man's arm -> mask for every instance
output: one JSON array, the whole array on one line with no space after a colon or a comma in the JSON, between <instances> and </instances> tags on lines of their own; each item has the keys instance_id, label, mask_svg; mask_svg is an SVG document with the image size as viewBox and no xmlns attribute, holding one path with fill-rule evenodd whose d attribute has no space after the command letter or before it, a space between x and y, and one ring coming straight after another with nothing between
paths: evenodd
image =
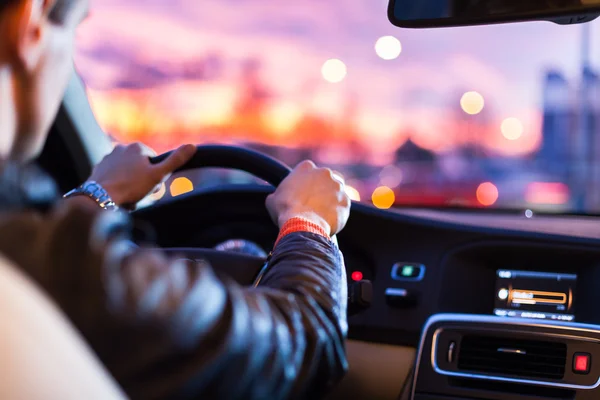
<instances>
[{"instance_id":1,"label":"man's arm","mask_svg":"<svg viewBox=\"0 0 600 400\"><path fill-rule=\"evenodd\" d=\"M278 399L299 397L312 398L323 394L342 377L346 367L344 340L346 331L343 263L339 251L327 238L316 234L296 232L281 238L274 251L269 271L258 288L243 288L234 283L220 281L208 265L166 259L159 251L139 249L117 232L127 232L127 219L120 213L98 212L84 204L65 204L48 218L27 214L6 219L0 225L0 249L35 278L59 304L90 343L111 372L132 398L211 398ZM26 242L30 249L22 249Z\"/></svg>"}]
</instances>

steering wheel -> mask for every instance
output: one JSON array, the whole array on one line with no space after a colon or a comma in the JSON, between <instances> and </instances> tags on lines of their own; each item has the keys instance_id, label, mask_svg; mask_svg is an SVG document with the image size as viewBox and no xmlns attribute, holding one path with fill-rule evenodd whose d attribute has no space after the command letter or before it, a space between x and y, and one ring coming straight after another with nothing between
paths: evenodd
<instances>
[{"instance_id":1,"label":"steering wheel","mask_svg":"<svg viewBox=\"0 0 600 400\"><path fill-rule=\"evenodd\" d=\"M193 169L211 167L235 169L247 172L277 187L291 171L290 167L279 161L269 156L259 152L239 147L222 145L203 145L198 146L195 154L190 161L175 172ZM168 152L150 159L151 163L159 163L168 157L173 152Z\"/></svg>"},{"instance_id":2,"label":"steering wheel","mask_svg":"<svg viewBox=\"0 0 600 400\"><path fill-rule=\"evenodd\" d=\"M277 187L290 172L290 167L279 161L269 156L259 152L239 147L223 145L202 145L197 147L197 151L190 161L175 172L193 169L212 167L236 169L247 172ZM206 260L211 264L216 273L233 279L243 285L250 285L258 281L265 269L265 258L241 253L228 252L202 248L171 248L163 250L172 255L184 255L188 258L196 260ZM168 152L150 159L151 163L160 163L172 153ZM146 211L142 210L137 215L143 216Z\"/></svg>"},{"instance_id":3,"label":"steering wheel","mask_svg":"<svg viewBox=\"0 0 600 400\"><path fill-rule=\"evenodd\" d=\"M210 167L237 169L250 173L276 187L285 179L291 170L287 165L269 156L259 152L234 146L216 145L197 146L197 150L193 158L175 172L192 169ZM185 254L188 259L208 261L216 274L228 279L232 279L242 285L247 286L259 283L267 268L266 258L235 252L219 251L214 249L198 248L174 248L172 249L163 249L167 254L176 255ZM348 315L352 315L363 310L371 304L373 290L371 282L362 280L351 284L348 288ZM169 156L171 152L149 159L153 163L159 163ZM331 239L337 246L337 239L334 234ZM146 211L136 212L142 216Z\"/></svg>"}]
</instances>

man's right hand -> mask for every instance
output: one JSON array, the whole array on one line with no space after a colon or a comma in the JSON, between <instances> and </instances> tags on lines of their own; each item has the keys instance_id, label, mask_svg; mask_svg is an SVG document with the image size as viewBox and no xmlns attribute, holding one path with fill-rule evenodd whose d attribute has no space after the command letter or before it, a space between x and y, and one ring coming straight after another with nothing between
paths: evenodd
<instances>
[{"instance_id":1,"label":"man's right hand","mask_svg":"<svg viewBox=\"0 0 600 400\"><path fill-rule=\"evenodd\" d=\"M344 181L341 175L327 168L317 168L312 161L303 161L286 177L273 194L267 197L266 206L273 220L281 227L292 217L303 217L319 225L330 235L334 235L343 229L349 217L351 201L344 189Z\"/></svg>"}]
</instances>

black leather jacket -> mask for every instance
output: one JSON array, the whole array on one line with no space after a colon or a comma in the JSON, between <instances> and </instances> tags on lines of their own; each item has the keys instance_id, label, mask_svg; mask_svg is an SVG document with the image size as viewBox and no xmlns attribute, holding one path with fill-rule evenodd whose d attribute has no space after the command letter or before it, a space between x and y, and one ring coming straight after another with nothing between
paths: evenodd
<instances>
[{"instance_id":1,"label":"black leather jacket","mask_svg":"<svg viewBox=\"0 0 600 400\"><path fill-rule=\"evenodd\" d=\"M273 251L270 268L258 288L247 288L219 280L208 265L167 259L160 251L139 248L130 241L130 220L126 214L100 211L93 203L60 201L47 212L32 210L45 202L39 198L40 188L51 193L52 183L44 176L6 166L0 179L0 250L36 280L54 299L83 334L100 358L131 398L138 399L179 398L226 399L251 399L320 398L342 378L347 368L344 341L347 329L346 315L346 278L341 254L335 245L323 237L308 233L294 233L284 237ZM27 191L33 185L37 190Z\"/></svg>"}]
</instances>

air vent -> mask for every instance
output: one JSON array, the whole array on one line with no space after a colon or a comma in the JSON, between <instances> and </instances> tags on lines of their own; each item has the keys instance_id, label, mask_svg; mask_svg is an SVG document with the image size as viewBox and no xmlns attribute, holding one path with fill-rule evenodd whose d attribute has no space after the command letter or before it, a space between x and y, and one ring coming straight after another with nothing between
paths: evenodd
<instances>
[{"instance_id":1,"label":"air vent","mask_svg":"<svg viewBox=\"0 0 600 400\"><path fill-rule=\"evenodd\" d=\"M533 378L553 379L558 380L563 378L565 370L567 347L565 343L513 339L489 336L475 335L467 335L462 338L458 357L458 369L465 371Z\"/></svg>"}]
</instances>

